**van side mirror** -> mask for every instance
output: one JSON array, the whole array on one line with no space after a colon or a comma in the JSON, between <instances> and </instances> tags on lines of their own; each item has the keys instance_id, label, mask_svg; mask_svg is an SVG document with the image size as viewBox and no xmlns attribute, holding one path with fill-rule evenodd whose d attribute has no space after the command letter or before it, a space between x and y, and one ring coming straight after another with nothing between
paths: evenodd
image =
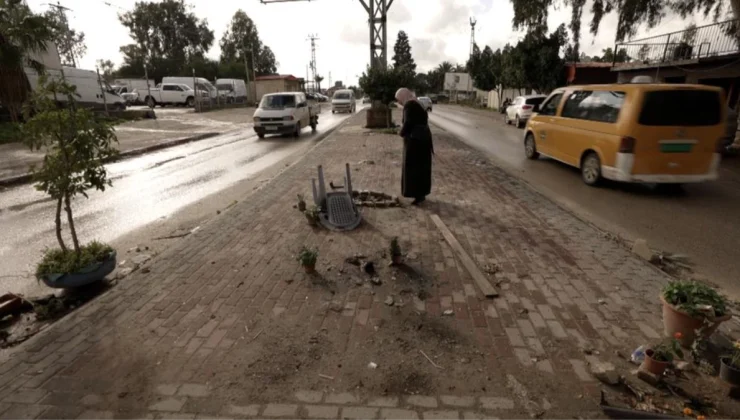
<instances>
[{"instance_id":1,"label":"van side mirror","mask_svg":"<svg viewBox=\"0 0 740 420\"><path fill-rule=\"evenodd\" d=\"M307 106L306 102L302 102L297 105L299 106L297 107L302 108Z\"/></svg>"}]
</instances>

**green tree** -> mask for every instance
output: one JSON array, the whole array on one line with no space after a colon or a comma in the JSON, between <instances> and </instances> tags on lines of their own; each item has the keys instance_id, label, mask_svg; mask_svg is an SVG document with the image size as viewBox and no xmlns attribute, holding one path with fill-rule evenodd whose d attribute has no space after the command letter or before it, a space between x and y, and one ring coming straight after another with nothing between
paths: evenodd
<instances>
[{"instance_id":1,"label":"green tree","mask_svg":"<svg viewBox=\"0 0 740 420\"><path fill-rule=\"evenodd\" d=\"M46 52L48 43L52 40L52 34L45 17L32 13L26 3L20 0L0 0L0 102L9 110L11 121L17 121L21 114L22 106L32 90L24 71L25 66L29 67L40 73L44 72L44 65L33 56Z\"/></svg>"},{"instance_id":2,"label":"green tree","mask_svg":"<svg viewBox=\"0 0 740 420\"><path fill-rule=\"evenodd\" d=\"M522 79L523 83L520 87L534 89L540 92L548 92L560 85L564 84L564 62L559 53L567 43L567 32L564 24L560 24L559 28L548 36L541 28L527 33L515 48L514 63L520 67L521 74L527 76Z\"/></svg>"},{"instance_id":3,"label":"green tree","mask_svg":"<svg viewBox=\"0 0 740 420\"><path fill-rule=\"evenodd\" d=\"M110 60L97 59L96 65L100 72L102 78L107 81L111 81L114 77L115 69L115 64Z\"/></svg>"},{"instance_id":4,"label":"green tree","mask_svg":"<svg viewBox=\"0 0 740 420\"><path fill-rule=\"evenodd\" d=\"M394 68L405 71L415 73L416 69L416 65L412 55L411 48L408 36L405 31L399 31L396 42L394 46L394 54L392 58L393 62Z\"/></svg>"},{"instance_id":5,"label":"green tree","mask_svg":"<svg viewBox=\"0 0 740 420\"><path fill-rule=\"evenodd\" d=\"M446 73L451 72L454 67L453 64L447 61L444 61L435 68L427 73L427 78L430 91L435 93L440 91L444 89L443 85L444 83L444 77Z\"/></svg>"},{"instance_id":6,"label":"green tree","mask_svg":"<svg viewBox=\"0 0 740 420\"><path fill-rule=\"evenodd\" d=\"M388 68L376 67L370 68L369 66L359 79L360 87L370 98L373 102L373 111L386 112L386 123L389 128L391 124L391 116L390 109L386 106L395 100L395 93L399 88L413 85L415 75L411 74L403 68L388 67ZM380 102L381 107L376 107L376 102Z\"/></svg>"},{"instance_id":7,"label":"green tree","mask_svg":"<svg viewBox=\"0 0 740 420\"><path fill-rule=\"evenodd\" d=\"M644 24L649 28L654 28L668 12L674 12L685 18L690 15L701 13L705 16L712 14L715 20L725 15L726 11L731 11L736 19L740 18L740 0L593 0L591 6L592 18L590 24L590 31L594 36L598 33L601 22L604 16L610 13L614 13L618 16L616 32L616 41L622 41L635 35L638 27ZM525 0L511 0L514 11L513 25L515 29L525 28L529 29L546 28L549 7L564 4L572 8L571 22L569 26L574 38L576 55L578 52L578 43L580 35L580 22L585 0L543 0L539 1Z\"/></svg>"},{"instance_id":8,"label":"green tree","mask_svg":"<svg viewBox=\"0 0 740 420\"><path fill-rule=\"evenodd\" d=\"M429 79L428 74L424 73L417 73L415 77L414 86L415 84L415 89L417 96L425 95L428 93L433 91L429 83Z\"/></svg>"},{"instance_id":9,"label":"green tree","mask_svg":"<svg viewBox=\"0 0 740 420\"><path fill-rule=\"evenodd\" d=\"M234 15L219 43L221 48L221 55L220 60L222 64L233 63L244 63L246 54L247 65L258 75L276 74L278 63L273 52L268 46L264 45L260 39L257 28L251 18L243 10L238 10ZM253 57L255 62L252 62Z\"/></svg>"},{"instance_id":10,"label":"green tree","mask_svg":"<svg viewBox=\"0 0 740 420\"><path fill-rule=\"evenodd\" d=\"M62 8L56 7L55 10L51 10L46 12L45 16L50 25L53 35L53 39L58 49L63 66L77 67L77 60L86 54L87 48L85 42L85 36L84 32L79 32L71 28L65 12Z\"/></svg>"},{"instance_id":11,"label":"green tree","mask_svg":"<svg viewBox=\"0 0 740 420\"><path fill-rule=\"evenodd\" d=\"M25 143L33 150L42 150L46 153L41 166L33 170L36 189L47 193L56 203L55 226L57 240L63 253L67 253L68 249L62 237L61 222L61 209L65 211L76 257L78 262L82 251L76 231L71 203L72 199L78 195L86 196L89 189L102 190L112 185L103 162L118 154L114 145L117 141L111 122L97 118L92 111L76 105L76 87L68 84L62 80L55 80L43 75L40 79L38 88L29 101L27 119L22 128ZM65 98L67 107L58 107L57 102Z\"/></svg>"},{"instance_id":12,"label":"green tree","mask_svg":"<svg viewBox=\"0 0 740 420\"><path fill-rule=\"evenodd\" d=\"M184 0L163 0L159 2L137 2L132 10L119 15L120 22L127 28L134 43L121 47L120 50L124 57L125 72L134 71L135 66L141 66L139 74L143 73L143 65L148 66L150 78L158 80L165 76L176 75L191 75L193 71L186 67L188 63L204 56L214 42L214 33L209 29L207 20L198 18L192 11L192 6L186 5Z\"/></svg>"},{"instance_id":13,"label":"green tree","mask_svg":"<svg viewBox=\"0 0 740 420\"><path fill-rule=\"evenodd\" d=\"M620 51L615 56L614 52L612 48L608 47L608 48L602 50L602 57L598 61L611 63L612 62L621 63L630 61L630 56L629 58L627 54L626 49L622 48L618 50Z\"/></svg>"}]
</instances>

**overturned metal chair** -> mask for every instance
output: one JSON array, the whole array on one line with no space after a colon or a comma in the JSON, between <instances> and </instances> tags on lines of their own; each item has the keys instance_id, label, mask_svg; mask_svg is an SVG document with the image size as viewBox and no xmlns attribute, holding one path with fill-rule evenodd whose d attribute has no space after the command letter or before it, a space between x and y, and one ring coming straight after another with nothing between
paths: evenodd
<instances>
[{"instance_id":1,"label":"overturned metal chair","mask_svg":"<svg viewBox=\"0 0 740 420\"><path fill-rule=\"evenodd\" d=\"M327 192L324 179L323 167L319 164L318 169L318 187L316 179L312 179L312 186L314 202L321 210L319 214L319 221L325 227L332 230L343 231L351 230L357 227L360 223L362 219L361 214L353 202L350 165L347 163L345 169L345 179L344 186L334 187L332 183L332 188L343 189L338 191Z\"/></svg>"}]
</instances>

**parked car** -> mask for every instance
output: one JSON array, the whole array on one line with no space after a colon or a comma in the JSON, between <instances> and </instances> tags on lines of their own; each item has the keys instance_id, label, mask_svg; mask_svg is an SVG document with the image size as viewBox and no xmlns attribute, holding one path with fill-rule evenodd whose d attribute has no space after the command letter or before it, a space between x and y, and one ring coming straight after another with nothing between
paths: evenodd
<instances>
[{"instance_id":1,"label":"parked car","mask_svg":"<svg viewBox=\"0 0 740 420\"><path fill-rule=\"evenodd\" d=\"M511 124L513 121L517 128L522 128L526 123L532 114L534 107L542 103L546 97L545 95L529 95L525 96L519 96L515 98L511 104L507 107L504 115L504 119L507 124Z\"/></svg>"},{"instance_id":2,"label":"parked car","mask_svg":"<svg viewBox=\"0 0 740 420\"><path fill-rule=\"evenodd\" d=\"M264 138L266 134L292 134L299 138L302 128L309 126L315 131L318 122L318 115L320 111L320 105L314 101L308 99L305 93L299 92L283 92L264 95L253 117L255 131L259 138Z\"/></svg>"},{"instance_id":3,"label":"parked car","mask_svg":"<svg viewBox=\"0 0 740 420\"><path fill-rule=\"evenodd\" d=\"M432 100L428 97L420 97L417 99L419 103L421 103L424 108L427 112L432 112L433 107L432 102Z\"/></svg>"},{"instance_id":4,"label":"parked car","mask_svg":"<svg viewBox=\"0 0 740 420\"><path fill-rule=\"evenodd\" d=\"M192 89L200 93L200 97L207 97L215 100L217 98L218 92L216 88L208 79L202 78L195 78L195 86L193 77L165 77L161 80L163 84L177 84L189 86Z\"/></svg>"},{"instance_id":5,"label":"parked car","mask_svg":"<svg viewBox=\"0 0 740 420\"><path fill-rule=\"evenodd\" d=\"M191 87L185 84L165 83L160 83L154 88L149 90L144 101L151 109L158 105L162 107L169 105L184 105L192 108L195 104L195 93Z\"/></svg>"},{"instance_id":6,"label":"parked car","mask_svg":"<svg viewBox=\"0 0 740 420\"><path fill-rule=\"evenodd\" d=\"M354 113L356 109L356 105L355 96L353 91L348 89L344 89L342 90L337 90L334 94L332 98L332 113L341 112L345 112Z\"/></svg>"},{"instance_id":7,"label":"parked car","mask_svg":"<svg viewBox=\"0 0 740 420\"><path fill-rule=\"evenodd\" d=\"M557 89L540 105L536 106L536 112L529 121L525 130L524 147L526 158L535 159L541 154L575 167L580 168L583 181L588 185L596 185L604 178L616 181L659 184L695 183L717 179L721 152L724 148L726 131L726 112L721 88L703 85L636 83L573 86Z\"/></svg>"}]
</instances>

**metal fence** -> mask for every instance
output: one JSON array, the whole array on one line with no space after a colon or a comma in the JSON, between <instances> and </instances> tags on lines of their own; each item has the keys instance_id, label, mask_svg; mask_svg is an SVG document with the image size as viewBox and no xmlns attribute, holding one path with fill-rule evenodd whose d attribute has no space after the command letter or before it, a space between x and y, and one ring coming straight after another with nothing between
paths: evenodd
<instances>
[{"instance_id":1,"label":"metal fence","mask_svg":"<svg viewBox=\"0 0 740 420\"><path fill-rule=\"evenodd\" d=\"M738 33L739 20L734 19L703 26L690 28L684 30L637 40L633 40L616 45L615 57L622 60L626 54L626 62L614 62L614 67L640 65L656 65L687 61L695 61L700 59L726 56L740 53Z\"/></svg>"}]
</instances>

